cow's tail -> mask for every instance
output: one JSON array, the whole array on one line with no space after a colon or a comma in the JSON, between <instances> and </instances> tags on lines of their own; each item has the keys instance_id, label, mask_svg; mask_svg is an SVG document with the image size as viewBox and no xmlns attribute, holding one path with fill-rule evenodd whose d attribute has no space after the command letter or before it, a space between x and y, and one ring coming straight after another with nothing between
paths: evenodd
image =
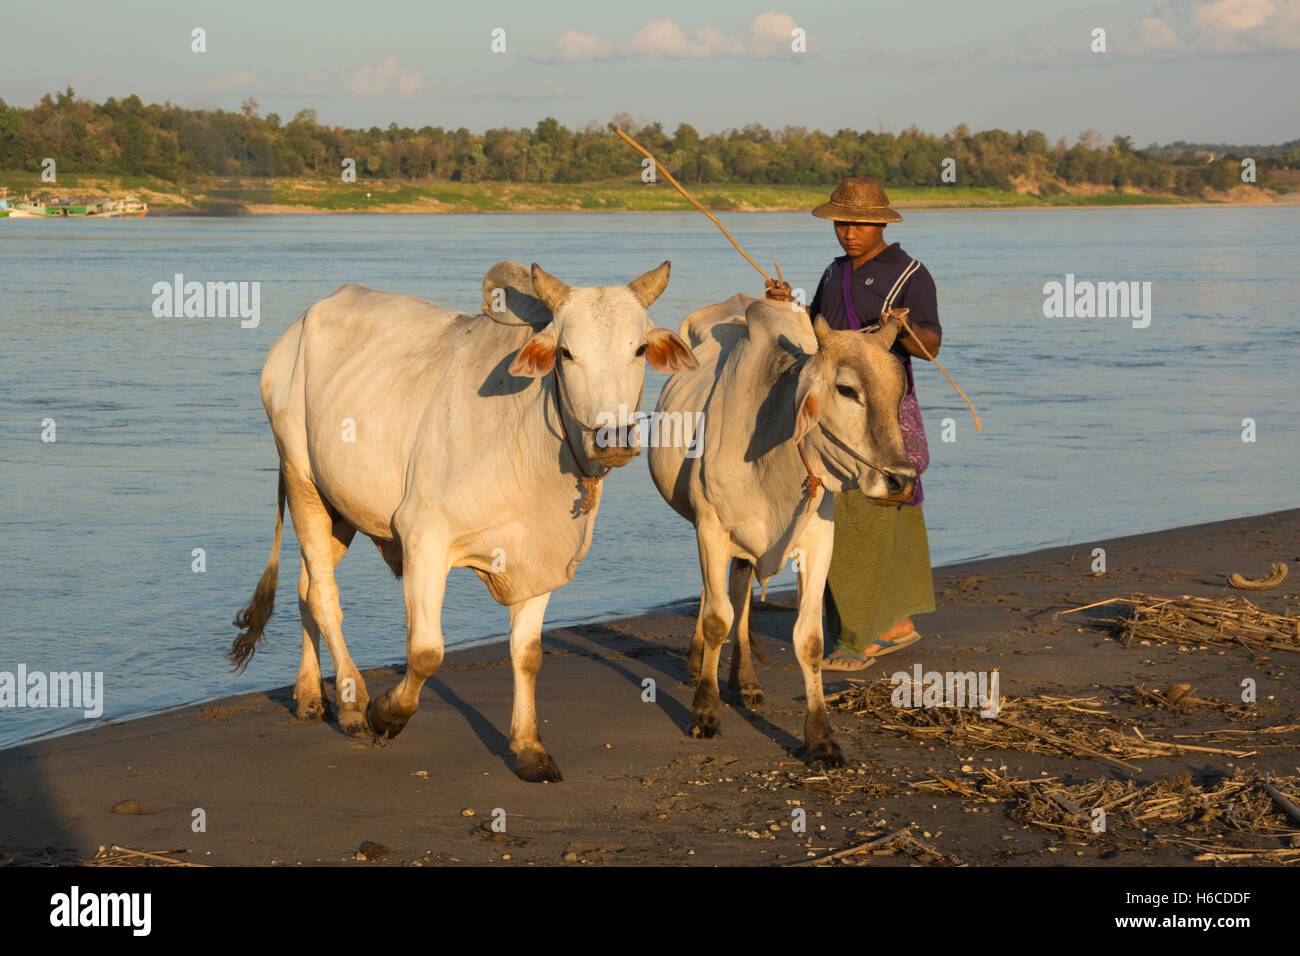
<instances>
[{"instance_id":1,"label":"cow's tail","mask_svg":"<svg viewBox=\"0 0 1300 956\"><path fill-rule=\"evenodd\" d=\"M756 659L762 664L767 665L769 661L765 654L761 642L766 636L755 630L751 622L748 631L748 637L751 651Z\"/></svg>"},{"instance_id":2,"label":"cow's tail","mask_svg":"<svg viewBox=\"0 0 1300 956\"><path fill-rule=\"evenodd\" d=\"M263 636L263 630L272 614L277 584L283 525L283 516L286 497L286 488L283 470L280 471L278 486L276 521L273 544L268 563L260 578L250 603L237 614L233 622L235 626L242 629L225 656L237 671L242 671L252 659L258 643Z\"/></svg>"},{"instance_id":3,"label":"cow's tail","mask_svg":"<svg viewBox=\"0 0 1300 956\"><path fill-rule=\"evenodd\" d=\"M762 643L764 636L753 627L754 598L752 591L752 576L751 578L749 595L750 605L747 616L748 630L747 637L751 652L760 663L767 665L769 662L763 650ZM760 583L762 591L760 600L765 600L767 580L763 578ZM755 569L751 563L751 575L755 573Z\"/></svg>"}]
</instances>

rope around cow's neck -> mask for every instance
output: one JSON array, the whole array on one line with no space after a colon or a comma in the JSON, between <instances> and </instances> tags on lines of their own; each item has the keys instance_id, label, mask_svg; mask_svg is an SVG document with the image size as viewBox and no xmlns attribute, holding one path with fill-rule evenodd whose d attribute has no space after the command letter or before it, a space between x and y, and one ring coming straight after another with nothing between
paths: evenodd
<instances>
[{"instance_id":1,"label":"rope around cow's neck","mask_svg":"<svg viewBox=\"0 0 1300 956\"><path fill-rule=\"evenodd\" d=\"M565 417L566 409L583 430L593 430L582 424L573 413L571 405L567 402L559 380L558 360L553 372L553 381L555 396L562 434L569 451L580 474L580 483L584 493L581 514L587 515L595 505L594 497L600 483L613 469L609 466L604 466L604 470L599 475L591 476L587 475L581 459L570 438ZM636 408L639 409L644 395L644 378L636 402Z\"/></svg>"},{"instance_id":2,"label":"rope around cow's neck","mask_svg":"<svg viewBox=\"0 0 1300 956\"><path fill-rule=\"evenodd\" d=\"M811 511L817 493L823 486L823 481L813 472L804 450L802 439L795 443L807 473L806 479L804 484L808 495L808 501L805 511Z\"/></svg>"},{"instance_id":3,"label":"rope around cow's neck","mask_svg":"<svg viewBox=\"0 0 1300 956\"><path fill-rule=\"evenodd\" d=\"M588 475L582 463L582 458L574 446L569 433L565 416L566 408L573 414L561 388L558 361L553 371L553 386L562 435L580 476L580 484L583 490L583 497L581 511L582 516L590 513L595 504L595 494L602 480L613 470L607 466L597 475ZM509 322L497 316L485 301L482 307L483 314L499 324L510 326L537 329L531 323L521 322ZM644 393L644 381L637 402L638 409Z\"/></svg>"},{"instance_id":4,"label":"rope around cow's neck","mask_svg":"<svg viewBox=\"0 0 1300 956\"><path fill-rule=\"evenodd\" d=\"M580 483L583 490L582 515L588 514L595 505L595 494L602 480L613 470L608 466L598 475L588 475L570 438L565 417L565 408L568 403L564 402L559 379L559 369L558 364L553 371L553 381L555 396L562 434L569 451L580 474Z\"/></svg>"},{"instance_id":5,"label":"rope around cow's neck","mask_svg":"<svg viewBox=\"0 0 1300 956\"><path fill-rule=\"evenodd\" d=\"M580 476L580 485L583 490L581 515L589 514L595 504L595 495L600 483L609 473L611 469L607 467L598 475L588 475L582 464L582 460L572 442L567 427L565 412L568 403L564 401L559 380L558 362L553 371L553 381L555 397L562 435ZM536 331L536 327L530 323L508 321L500 317L484 302L482 306L482 313L495 322L505 326L530 328Z\"/></svg>"},{"instance_id":6,"label":"rope around cow's neck","mask_svg":"<svg viewBox=\"0 0 1300 956\"><path fill-rule=\"evenodd\" d=\"M805 485L809 498L806 510L810 512L817 492L824 484L823 480L818 477L812 469L804 449L802 439L795 444L807 474ZM884 476L890 474L857 452L822 423L818 422L820 429L829 439L842 448L852 457Z\"/></svg>"},{"instance_id":7,"label":"rope around cow's neck","mask_svg":"<svg viewBox=\"0 0 1300 956\"><path fill-rule=\"evenodd\" d=\"M615 127L614 132L635 149L653 162L655 166L675 189L695 207L713 221L742 256L770 282L772 278L749 256L716 217L690 195L651 153L638 144L619 128ZM982 423L970 399L956 383L941 363L929 352L919 338L914 335L905 314L896 316L903 327L916 343L926 358L939 368L951 385L967 404L972 416L977 432L982 431ZM778 262L776 268L779 282L782 273Z\"/></svg>"}]
</instances>

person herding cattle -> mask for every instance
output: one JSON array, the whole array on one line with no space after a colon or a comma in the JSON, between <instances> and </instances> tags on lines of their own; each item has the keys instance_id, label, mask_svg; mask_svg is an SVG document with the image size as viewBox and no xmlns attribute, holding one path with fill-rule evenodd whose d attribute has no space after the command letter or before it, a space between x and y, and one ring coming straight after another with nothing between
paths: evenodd
<instances>
[{"instance_id":1,"label":"person herding cattle","mask_svg":"<svg viewBox=\"0 0 1300 956\"><path fill-rule=\"evenodd\" d=\"M825 670L854 671L867 667L872 659L913 644L920 638L911 616L935 610L928 542L922 507L923 491L918 480L914 497L905 504L880 505L856 490L836 495L834 514L836 532L825 600L828 638L836 645L821 661ZM928 466L929 454L916 400L911 364L912 355L930 360L938 353L942 336L934 281L925 266L882 237L886 225L903 219L889 204L885 191L875 179L855 177L844 180L828 201L811 211L815 217L833 220L836 237L845 255L832 261L822 275L808 310L810 317L823 316L833 329L875 331L888 316L906 313L913 335L901 328L890 351L904 367L908 386L899 418L909 456L918 475ZM766 298L782 301L792 299L788 285L779 281L767 282Z\"/></svg>"}]
</instances>

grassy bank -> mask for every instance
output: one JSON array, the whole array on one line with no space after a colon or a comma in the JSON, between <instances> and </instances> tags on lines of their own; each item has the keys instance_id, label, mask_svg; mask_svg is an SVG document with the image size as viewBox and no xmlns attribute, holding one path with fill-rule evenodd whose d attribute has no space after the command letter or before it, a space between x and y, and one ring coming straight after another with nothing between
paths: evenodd
<instances>
[{"instance_id":1,"label":"grassy bank","mask_svg":"<svg viewBox=\"0 0 1300 956\"><path fill-rule=\"evenodd\" d=\"M11 196L27 193L136 195L149 203L154 214L236 215L275 212L468 213L617 211L622 212L686 211L693 208L668 185L621 182L528 184L503 182L458 183L448 182L363 181L356 183L294 179L210 179L177 184L148 177L109 177L63 173L56 184L45 184L29 171L0 171L0 186L7 186ZM1251 196L1226 195L1200 199L1091 188L1068 191L1053 185L1039 194L957 186L889 188L892 203L902 208L1011 208L1190 204L1200 202L1251 202ZM691 184L688 188L706 206L717 211L805 211L829 198L829 187L728 184ZM1255 201L1272 202L1272 192L1253 193Z\"/></svg>"}]
</instances>

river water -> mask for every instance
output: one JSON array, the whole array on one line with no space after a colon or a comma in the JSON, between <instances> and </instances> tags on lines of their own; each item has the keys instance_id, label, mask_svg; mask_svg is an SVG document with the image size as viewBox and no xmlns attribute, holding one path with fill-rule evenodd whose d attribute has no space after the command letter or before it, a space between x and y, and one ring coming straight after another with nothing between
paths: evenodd
<instances>
[{"instance_id":1,"label":"river water","mask_svg":"<svg viewBox=\"0 0 1300 956\"><path fill-rule=\"evenodd\" d=\"M245 604L268 556L273 528L277 461L257 383L266 349L305 308L349 280L477 312L482 274L498 259L535 261L574 286L622 283L670 258L673 278L651 317L674 330L687 312L740 291L761 295L762 280L698 214L476 216L288 216L81 221L0 220L0 466L0 670L104 672L104 720L293 681L299 652L296 545L287 521L277 614L248 673L236 678L222 661L235 611ZM1295 507L1300 452L1297 305L1300 300L1300 208L1151 208L1094 210L910 212L886 234L928 265L938 285L945 365L977 405L985 430L977 435L964 405L936 368L917 361L917 384L932 450L925 505L934 564ZM660 500L642 458L607 481L592 548L572 583L551 598L548 626L623 615L699 593L693 530ZM405 641L401 589L368 542L359 541L338 569L349 647L361 667L401 660ZM809 291L837 249L830 223L799 213L721 217L761 264L778 258L788 281ZM243 329L238 318L155 318L153 287L180 272L187 280L260 282L260 325ZM1150 282L1151 324L1137 329L1129 318L1044 318L1044 283L1087 280ZM443 620L448 646L503 639L508 618L470 571L457 569L449 584ZM79 710L0 708L0 747L59 728L90 726ZM644 407L652 410L665 377L649 372ZM206 571L192 571L194 548L205 550Z\"/></svg>"}]
</instances>

